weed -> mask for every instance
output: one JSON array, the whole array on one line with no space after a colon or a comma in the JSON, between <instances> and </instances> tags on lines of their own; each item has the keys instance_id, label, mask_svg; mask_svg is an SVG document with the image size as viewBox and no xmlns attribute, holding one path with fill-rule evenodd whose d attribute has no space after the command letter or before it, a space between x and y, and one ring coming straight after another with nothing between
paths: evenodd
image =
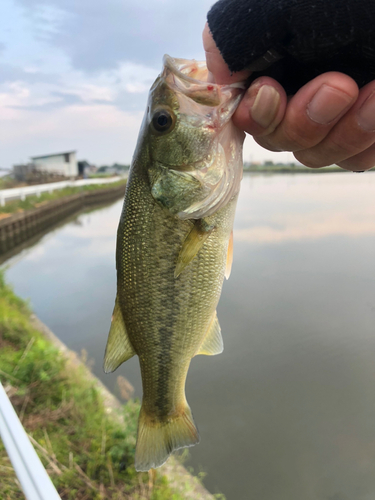
<instances>
[{"instance_id":1,"label":"weed","mask_svg":"<svg viewBox=\"0 0 375 500\"><path fill-rule=\"evenodd\" d=\"M168 479L159 472L137 473L134 468L134 452L139 402L131 400L122 409L123 422L108 415L98 388L92 379L88 378L84 368L75 366L35 329L29 320L30 314L28 306L14 294L0 272L0 378L22 423L59 493L63 500L105 499L118 500L122 499L133 500L182 500L186 497L172 491ZM22 494L4 447L0 441L0 499L23 499Z\"/></svg>"}]
</instances>

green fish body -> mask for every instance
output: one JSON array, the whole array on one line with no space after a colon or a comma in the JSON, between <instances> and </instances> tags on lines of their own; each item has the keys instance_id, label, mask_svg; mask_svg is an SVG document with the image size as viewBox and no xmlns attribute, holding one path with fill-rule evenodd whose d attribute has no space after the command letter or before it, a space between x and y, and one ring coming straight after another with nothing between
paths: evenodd
<instances>
[{"instance_id":1,"label":"green fish body","mask_svg":"<svg viewBox=\"0 0 375 500\"><path fill-rule=\"evenodd\" d=\"M223 351L223 344L216 311L225 274L229 275L231 263L231 235L239 186L242 175L242 150L243 134L234 127L230 119L241 98L242 90L237 87L212 85L205 82L207 71L203 64L165 57L163 71L151 88L149 101L129 175L123 209L118 229L116 257L117 269L117 295L103 368L109 373L133 355L138 354L142 374L143 398L139 419L135 461L137 470L145 470L162 465L173 450L196 444L200 438L185 396L185 382L191 359L198 354L214 355Z\"/></svg>"}]
</instances>

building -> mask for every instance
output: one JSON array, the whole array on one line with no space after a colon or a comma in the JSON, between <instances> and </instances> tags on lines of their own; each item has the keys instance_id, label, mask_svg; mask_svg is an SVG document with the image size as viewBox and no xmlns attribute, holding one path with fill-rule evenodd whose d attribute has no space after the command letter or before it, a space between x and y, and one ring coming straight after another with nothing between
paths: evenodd
<instances>
[{"instance_id":1,"label":"building","mask_svg":"<svg viewBox=\"0 0 375 500\"><path fill-rule=\"evenodd\" d=\"M14 177L17 181L22 182L26 181L29 177L33 176L35 172L35 165L31 163L27 164L23 164L13 165L13 173Z\"/></svg>"},{"instance_id":2,"label":"building","mask_svg":"<svg viewBox=\"0 0 375 500\"><path fill-rule=\"evenodd\" d=\"M92 174L96 173L97 169L97 167L91 164L85 160L81 160L83 161L78 161L78 167L79 175L85 177L91 174Z\"/></svg>"},{"instance_id":3,"label":"building","mask_svg":"<svg viewBox=\"0 0 375 500\"><path fill-rule=\"evenodd\" d=\"M78 167L76 157L76 151L70 151L68 152L60 153L56 154L32 157L32 161L35 166L35 169L39 171L48 172L59 175L62 175L66 177L76 177L78 174Z\"/></svg>"}]
</instances>

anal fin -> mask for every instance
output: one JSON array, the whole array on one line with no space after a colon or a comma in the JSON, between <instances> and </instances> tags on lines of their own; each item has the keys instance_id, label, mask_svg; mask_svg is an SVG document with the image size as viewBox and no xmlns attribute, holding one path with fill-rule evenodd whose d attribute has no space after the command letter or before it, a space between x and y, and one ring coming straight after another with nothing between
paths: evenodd
<instances>
[{"instance_id":1,"label":"anal fin","mask_svg":"<svg viewBox=\"0 0 375 500\"><path fill-rule=\"evenodd\" d=\"M218 320L216 310L211 322L206 335L198 352L197 351L197 355L216 355L222 353L224 348L220 325Z\"/></svg>"},{"instance_id":2,"label":"anal fin","mask_svg":"<svg viewBox=\"0 0 375 500\"><path fill-rule=\"evenodd\" d=\"M125 325L120 307L118 298L116 297L115 305L112 317L111 325L107 342L104 360L104 371L107 373L113 372L116 368L136 354L132 346L126 330Z\"/></svg>"},{"instance_id":3,"label":"anal fin","mask_svg":"<svg viewBox=\"0 0 375 500\"><path fill-rule=\"evenodd\" d=\"M211 233L214 227L207 224L204 219L199 219L194 222L193 227L187 235L184 241L178 257L174 275L176 279L185 268L193 259L197 254Z\"/></svg>"}]
</instances>

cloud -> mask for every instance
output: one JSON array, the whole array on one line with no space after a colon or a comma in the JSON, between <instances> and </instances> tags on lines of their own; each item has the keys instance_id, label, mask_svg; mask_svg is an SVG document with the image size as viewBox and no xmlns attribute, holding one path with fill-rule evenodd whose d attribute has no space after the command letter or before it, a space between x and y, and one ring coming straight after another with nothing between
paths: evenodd
<instances>
[{"instance_id":1,"label":"cloud","mask_svg":"<svg viewBox=\"0 0 375 500\"><path fill-rule=\"evenodd\" d=\"M66 73L59 75L41 73L33 68L23 69L6 64L0 65L0 91L2 95L1 104L5 106L12 106L21 109L37 109L41 111L49 111L57 107L71 106L77 104L85 105L90 104L105 104L112 103L121 109L136 110L144 110L148 91L157 74L155 70L142 65L138 65L131 63L123 63L116 69L95 74L88 78L83 72L72 70ZM22 88L24 92L18 92Z\"/></svg>"},{"instance_id":2,"label":"cloud","mask_svg":"<svg viewBox=\"0 0 375 500\"><path fill-rule=\"evenodd\" d=\"M145 0L141 2L110 0L103 2L87 0L16 0L22 6L33 21L35 29L35 36L60 48L68 55L74 68L90 72L116 68L122 62L127 61L160 67L162 55L166 52L178 57L203 57L201 34L208 10L213 0L190 0L189 4L174 0Z\"/></svg>"},{"instance_id":3,"label":"cloud","mask_svg":"<svg viewBox=\"0 0 375 500\"><path fill-rule=\"evenodd\" d=\"M0 34L6 45L0 42L0 135L1 139L0 166L5 167L28 159L30 155L65 149L78 149L79 153L96 163L130 162L140 121L146 106L148 91L161 68L163 53L169 53L173 56L191 58L204 58L201 35L207 12L214 0L147 0L136 2L131 0L33 0L0 0ZM260 146L247 140L244 151L246 160L263 158ZM106 130L100 129L101 116L112 117L112 121ZM117 125L122 119L127 123L123 131ZM53 123L54 137L50 132L51 119ZM120 143L113 144L116 137Z\"/></svg>"},{"instance_id":4,"label":"cloud","mask_svg":"<svg viewBox=\"0 0 375 500\"><path fill-rule=\"evenodd\" d=\"M60 79L59 75L50 74L43 72L37 71L32 68L24 68L10 64L4 63L0 65L0 84L4 83L17 81L26 82L32 84L41 82L50 83L58 83Z\"/></svg>"},{"instance_id":5,"label":"cloud","mask_svg":"<svg viewBox=\"0 0 375 500\"><path fill-rule=\"evenodd\" d=\"M103 104L88 103L83 105L79 104L59 107L51 105L50 110L46 113L47 106L38 108L30 106L29 109L13 107L3 107L0 119L1 141L1 150L0 167L6 166L14 163L28 161L29 157L67 150L78 150L79 159L85 158L97 164L128 163L133 153L143 113L138 111L131 112L120 110L111 103ZM19 97L24 92L27 100L27 90L21 87L16 90Z\"/></svg>"},{"instance_id":6,"label":"cloud","mask_svg":"<svg viewBox=\"0 0 375 500\"><path fill-rule=\"evenodd\" d=\"M50 101L32 105L16 105L11 107L16 109L31 110L49 112L57 108L61 108L78 104L85 105L85 102L77 95L71 93L57 92L51 92L50 96L56 100Z\"/></svg>"}]
</instances>

